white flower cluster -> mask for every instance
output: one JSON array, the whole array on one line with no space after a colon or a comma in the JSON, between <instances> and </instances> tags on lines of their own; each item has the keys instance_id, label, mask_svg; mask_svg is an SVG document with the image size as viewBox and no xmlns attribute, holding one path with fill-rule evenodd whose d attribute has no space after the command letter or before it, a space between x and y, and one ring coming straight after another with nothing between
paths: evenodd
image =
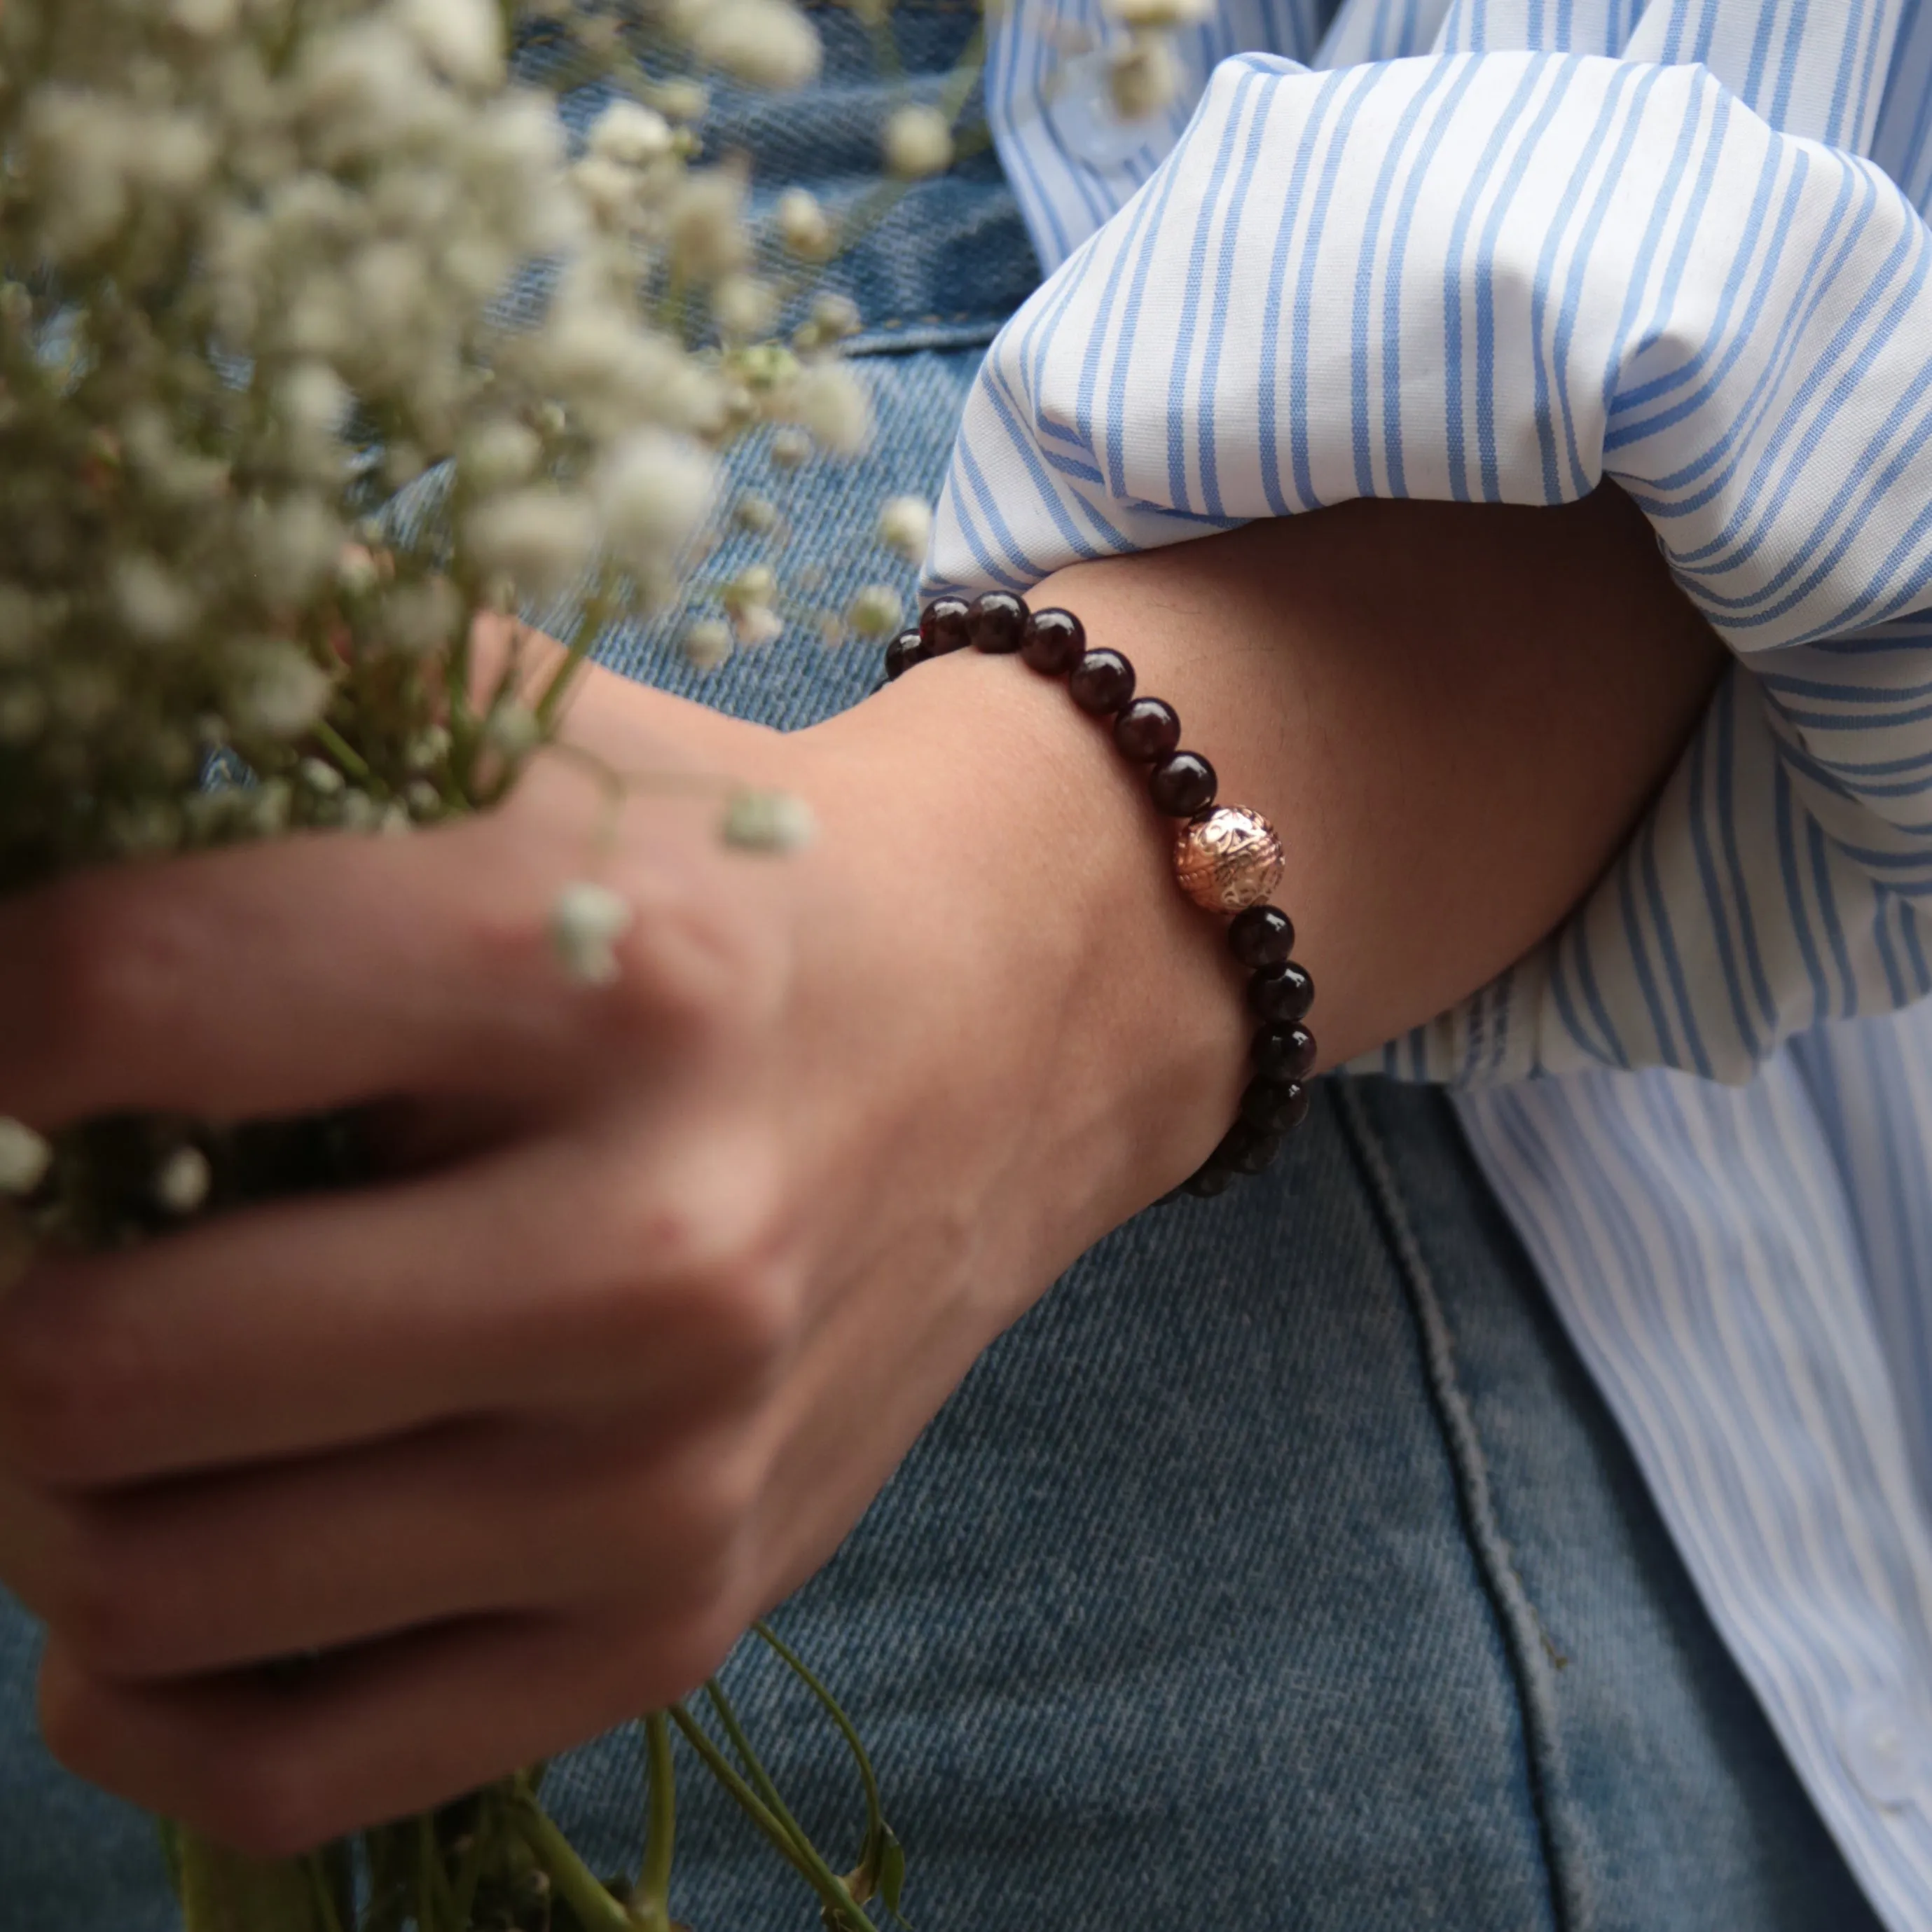
<instances>
[{"instance_id":1,"label":"white flower cluster","mask_svg":"<svg viewBox=\"0 0 1932 1932\"><path fill-rule=\"evenodd\" d=\"M836 454L862 448L870 425L864 392L835 357L856 319L824 302L791 344L766 342L778 297L757 274L741 172L697 163L702 88L640 68L625 29L638 10L535 0L13 0L0 9L0 148L9 159L0 238L0 889L92 859L310 825L397 826L488 801L554 721L540 693L463 698L473 620L576 590L590 630L670 599L716 505L718 450L748 426L781 422ZM816 32L790 0L675 0L650 12L648 31L748 81L789 86L816 72ZM620 68L634 84L572 154L551 94L512 82L508 37L531 14L574 43L570 80ZM798 258L823 260L834 238L808 195L781 208L783 237ZM376 513L396 488L427 475L434 512L407 541ZM210 754L234 752L257 782L208 790L199 780ZM733 614L741 636L770 627L768 598Z\"/></svg>"},{"instance_id":2,"label":"white flower cluster","mask_svg":"<svg viewBox=\"0 0 1932 1932\"><path fill-rule=\"evenodd\" d=\"M1177 37L1185 30L1198 26L1211 10L1210 0L1103 0L1103 10L1123 32L1107 51L1107 79L1114 110L1124 122L1142 119L1170 105L1180 90L1184 71L1174 46Z\"/></svg>"}]
</instances>

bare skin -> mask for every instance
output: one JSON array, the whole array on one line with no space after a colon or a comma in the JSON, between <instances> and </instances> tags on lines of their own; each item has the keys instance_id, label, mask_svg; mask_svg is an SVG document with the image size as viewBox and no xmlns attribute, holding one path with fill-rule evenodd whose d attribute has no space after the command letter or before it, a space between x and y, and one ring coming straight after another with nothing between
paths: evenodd
<instances>
[{"instance_id":1,"label":"bare skin","mask_svg":"<svg viewBox=\"0 0 1932 1932\"><path fill-rule=\"evenodd\" d=\"M492 818L406 841L318 840L82 879L0 908L0 1108L44 1128L109 1108L155 1106L232 1118L391 1097L425 1158L377 1189L239 1214L128 1256L44 1262L0 1303L0 1575L50 1624L42 1714L54 1750L85 1776L252 1851L281 1853L436 1801L688 1692L753 1618L822 1564L979 1353L1089 1244L1191 1171L1225 1127L1240 1084L1244 1023L1214 927L1174 892L1161 826L1103 734L1022 665L964 655L924 668L852 713L787 739L604 677L584 689L570 735L621 768L718 770L799 790L824 825L813 850L782 862L721 850L710 806L638 802L600 873L638 908L617 985L593 992L565 981L542 937L559 886L589 870L592 804L579 775L550 766ZM1670 586L1642 520L1612 494L1560 513L1366 504L1062 574L1034 599L1067 603L1177 705L1223 784L1282 826L1326 1060L1348 1058L1466 995L1549 931L1600 872L1666 770L1720 669L1722 652ZM295 1685L244 1666L310 1648L332 1654Z\"/></svg>"}]
</instances>

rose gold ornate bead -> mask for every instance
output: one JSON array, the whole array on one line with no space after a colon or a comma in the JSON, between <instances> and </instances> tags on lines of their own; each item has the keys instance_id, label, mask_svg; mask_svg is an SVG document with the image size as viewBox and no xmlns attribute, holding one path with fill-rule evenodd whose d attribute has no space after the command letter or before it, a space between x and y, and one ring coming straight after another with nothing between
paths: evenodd
<instances>
[{"instance_id":1,"label":"rose gold ornate bead","mask_svg":"<svg viewBox=\"0 0 1932 1932\"><path fill-rule=\"evenodd\" d=\"M1279 884L1284 870L1284 856L1279 839L1268 820L1244 806L1220 806L1184 825L1177 837L1173 859L1177 880L1188 897L1206 910L1232 914L1267 900Z\"/></svg>"}]
</instances>

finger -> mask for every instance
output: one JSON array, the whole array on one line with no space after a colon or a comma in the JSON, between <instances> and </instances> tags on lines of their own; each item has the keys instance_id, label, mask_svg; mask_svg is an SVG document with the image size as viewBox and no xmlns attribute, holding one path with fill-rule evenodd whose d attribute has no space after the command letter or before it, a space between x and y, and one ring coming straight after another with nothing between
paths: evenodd
<instances>
[{"instance_id":1,"label":"finger","mask_svg":"<svg viewBox=\"0 0 1932 1932\"><path fill-rule=\"evenodd\" d=\"M701 1603L727 1582L747 1504L730 1468L745 1460L728 1436L684 1442L650 1424L585 1431L494 1423L466 1424L347 1454L66 1503L34 1498L6 1556L9 1584L93 1676L130 1683L203 1676L487 1613L539 1612L620 1597L652 1616Z\"/></svg>"},{"instance_id":2,"label":"finger","mask_svg":"<svg viewBox=\"0 0 1932 1932\"><path fill-rule=\"evenodd\" d=\"M308 1454L407 1432L453 1417L548 1408L584 1415L645 1399L699 1403L736 1380L760 1376L786 1339L788 1285L770 1256L772 1162L744 1137L685 1136L670 1119L639 1131L623 1118L517 1144L464 1166L387 1187L302 1200L222 1217L128 1253L46 1262L0 1302L0 1451L16 1467L56 1489L122 1485L262 1457Z\"/></svg>"},{"instance_id":3,"label":"finger","mask_svg":"<svg viewBox=\"0 0 1932 1932\"><path fill-rule=\"evenodd\" d=\"M540 1052L566 1016L542 949L546 883L536 868L504 865L484 879L468 827L389 841L324 836L92 873L0 904L0 1008L15 1020L0 1036L0 1109L45 1128L118 1109L176 1109L230 1118L326 1108L497 1066L518 1043Z\"/></svg>"},{"instance_id":4,"label":"finger","mask_svg":"<svg viewBox=\"0 0 1932 1932\"><path fill-rule=\"evenodd\" d=\"M263 1858L296 1856L338 1836L434 1806L686 1695L720 1664L737 1631L729 1622L646 1624L616 1610L596 1619L494 1619L409 1636L320 1662L312 1671L275 1681L257 1674L164 1688L118 1685L88 1674L57 1638L50 1642L40 1670L42 1729L56 1756L89 1780L242 1850Z\"/></svg>"},{"instance_id":5,"label":"finger","mask_svg":"<svg viewBox=\"0 0 1932 1932\"><path fill-rule=\"evenodd\" d=\"M591 854L598 804L579 774L548 767L531 773L512 808L467 824L404 838L316 837L88 873L0 904L0 1110L43 1129L118 1110L160 1109L232 1119L313 1111L401 1093L492 1094L532 1079L552 1088L607 1048L614 1016L655 1015L667 1034L698 1025L766 952L743 868L729 868L697 820L667 812L625 851L620 884L637 916L622 946L621 989L574 985L555 958L548 930L558 892Z\"/></svg>"}]
</instances>

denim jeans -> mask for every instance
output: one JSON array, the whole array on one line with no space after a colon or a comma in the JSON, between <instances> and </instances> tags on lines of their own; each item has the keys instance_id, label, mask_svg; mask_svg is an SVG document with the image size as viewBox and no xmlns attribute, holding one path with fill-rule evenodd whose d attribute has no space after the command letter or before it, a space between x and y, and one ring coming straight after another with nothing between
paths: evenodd
<instances>
[{"instance_id":1,"label":"denim jeans","mask_svg":"<svg viewBox=\"0 0 1932 1932\"><path fill-rule=\"evenodd\" d=\"M1873 1920L1698 1603L1639 1478L1436 1094L1331 1079L1277 1171L1221 1199L1144 1213L1099 1245L980 1360L829 1567L778 1614L778 1627L836 1688L872 1748L911 1868L905 1907L922 1932L1144 1932L1191 1923L1260 1932L1875 1932ZM874 325L859 344L880 430L867 459L804 478L786 500L788 568L821 572L826 604L884 571L862 536L884 494L934 490L978 355L1028 274L1011 200L985 164L912 207L908 232L860 271ZM0 1598L0 1932L159 1932L173 1921L149 1826L54 1766L33 1733L32 1623ZM674 1909L698 1932L778 1932L814 1923L812 1899L687 1762ZM795 726L855 702L876 680L876 656L795 638L702 678L646 632L613 640L613 663L739 713ZM748 1648L727 1678L780 1786L837 1862L856 1855L857 1790L836 1738L766 1660ZM638 1741L630 1732L586 1746L554 1768L548 1795L598 1870L634 1864L640 1828ZM970 17L960 8L903 8L915 65L948 58ZM841 123L877 115L836 39L834 69L802 115L838 94ZM761 152L796 124L747 113Z\"/></svg>"}]
</instances>

